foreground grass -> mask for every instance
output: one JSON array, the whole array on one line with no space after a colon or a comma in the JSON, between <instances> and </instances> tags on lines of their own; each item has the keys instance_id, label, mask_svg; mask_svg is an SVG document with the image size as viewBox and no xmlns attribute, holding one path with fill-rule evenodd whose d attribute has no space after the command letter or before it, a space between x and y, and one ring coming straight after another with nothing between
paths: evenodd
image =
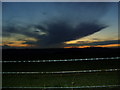
<instances>
[{"instance_id":1,"label":"foreground grass","mask_svg":"<svg viewBox=\"0 0 120 90\"><path fill-rule=\"evenodd\" d=\"M3 63L2 66L2 71L5 72L27 72L25 71L32 72L46 72L61 71L76 71L83 70L98 69L111 69L109 68L114 69L120 69L120 61L118 60L97 60L91 61L87 60L89 61L83 61L67 62L50 62L46 63L48 62L40 63Z\"/></svg>"},{"instance_id":2,"label":"foreground grass","mask_svg":"<svg viewBox=\"0 0 120 90\"><path fill-rule=\"evenodd\" d=\"M5 87L70 87L75 86L73 87L82 86L89 86L106 85L118 85L119 83L119 81L118 72L95 72L93 73L84 73L68 74L18 74L20 75L16 74L3 74L3 84L2 82L4 88Z\"/></svg>"}]
</instances>

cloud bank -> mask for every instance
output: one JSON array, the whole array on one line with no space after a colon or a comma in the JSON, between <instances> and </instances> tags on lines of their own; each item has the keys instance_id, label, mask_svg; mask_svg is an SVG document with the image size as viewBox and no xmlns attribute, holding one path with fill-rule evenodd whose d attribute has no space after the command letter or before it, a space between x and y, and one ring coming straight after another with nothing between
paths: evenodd
<instances>
[{"instance_id":1,"label":"cloud bank","mask_svg":"<svg viewBox=\"0 0 120 90\"><path fill-rule=\"evenodd\" d=\"M71 26L68 22L62 21L58 21L56 22L52 22L47 24L46 27L45 27L41 25L31 25L31 26L29 25L25 27L12 26L6 27L4 28L5 32L5 33L2 34L5 36L13 36L15 34L21 34L26 36L35 38L38 41L34 42L28 41L24 44L33 44L37 45L37 47L45 48L49 47L47 48L56 47L63 47L64 43L64 42L78 39L79 38L80 38L90 35L103 29L107 27L106 25L101 25L103 24L89 22L81 23L75 27Z\"/></svg>"},{"instance_id":2,"label":"cloud bank","mask_svg":"<svg viewBox=\"0 0 120 90\"><path fill-rule=\"evenodd\" d=\"M3 37L14 37L15 34L20 34L24 35L28 37L31 37L36 39L36 42L33 42L28 40L27 39L25 43L22 44L33 44L37 46L39 48L57 48L64 47L64 42L78 39L95 33L100 31L100 30L104 29L109 25L107 25L100 21L100 17L104 16L105 12L106 14L109 6L111 6L107 3L99 3L91 4L94 6L90 7L91 5L88 3L82 3L85 4L81 7L80 8L78 4L78 9L77 11L73 11L73 9L70 9L69 8L69 12L68 12L63 9L62 9L61 13L56 13L59 15L55 17L51 15L48 13L44 14L49 18L44 20L37 22L39 23L27 23L27 24L23 22L14 22L6 23L4 20L5 24L3 26ZM24 38L23 41L25 41ZM70 5L72 5L71 3ZM81 3L80 5L82 5ZM72 8L74 8L73 6ZM62 12L63 10L63 14ZM79 10L79 14L78 12ZM77 10L77 7L76 8ZM57 12L57 9L56 10ZM55 10L54 11L55 13ZM70 11L71 10L71 13ZM32 11L31 12L32 14Z\"/></svg>"}]
</instances>

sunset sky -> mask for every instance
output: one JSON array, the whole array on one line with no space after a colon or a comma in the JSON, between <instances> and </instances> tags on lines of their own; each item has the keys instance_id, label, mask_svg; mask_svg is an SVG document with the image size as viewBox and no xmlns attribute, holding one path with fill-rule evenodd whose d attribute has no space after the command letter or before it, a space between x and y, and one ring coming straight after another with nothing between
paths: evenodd
<instances>
[{"instance_id":1,"label":"sunset sky","mask_svg":"<svg viewBox=\"0 0 120 90\"><path fill-rule=\"evenodd\" d=\"M13 47L20 48L69 48L76 47L80 48L93 47L115 47L120 46L120 44L117 43L120 39L120 37L118 37L118 3L116 2L64 2L3 2L2 5L2 22L3 28L2 37L3 41L2 43L5 48Z\"/></svg>"}]
</instances>

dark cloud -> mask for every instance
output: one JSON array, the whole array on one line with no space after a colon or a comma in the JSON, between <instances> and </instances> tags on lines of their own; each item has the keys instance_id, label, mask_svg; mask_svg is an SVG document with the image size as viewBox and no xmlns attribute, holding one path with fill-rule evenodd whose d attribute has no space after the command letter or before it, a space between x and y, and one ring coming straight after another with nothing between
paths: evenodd
<instances>
[{"instance_id":1,"label":"dark cloud","mask_svg":"<svg viewBox=\"0 0 120 90\"><path fill-rule=\"evenodd\" d=\"M6 37L13 35L11 34L16 32L16 29L12 26L5 26L1 29L3 30L2 36L8 36Z\"/></svg>"},{"instance_id":2,"label":"dark cloud","mask_svg":"<svg viewBox=\"0 0 120 90\"><path fill-rule=\"evenodd\" d=\"M100 17L104 16L110 6L111 6L110 3L79 3L79 5L71 6L70 7L72 8L67 7L66 11L65 8L61 6L62 10L61 8L59 13L56 7L55 11L57 11L58 16L51 15L51 13L49 12L43 12L44 16L48 15L50 16L44 17L45 19L46 20L42 19L44 20L39 22L41 23L34 23L31 21L30 23L26 24L22 22L23 23L16 22L18 23L14 22L11 21L10 25L7 25L3 26L3 37L14 37L15 34L20 34L24 35L28 37L32 37L36 39L37 40L36 42L26 41L26 44L32 44L36 45L40 48L53 47L64 47L64 42L74 40L90 35L99 31L107 27L107 25L103 24L105 23L101 24ZM39 20L39 17L35 17L33 18L38 18ZM72 3L69 5L73 5ZM49 18L47 19L45 18ZM40 20L42 20L41 18ZM78 11L75 11L76 10Z\"/></svg>"},{"instance_id":3,"label":"dark cloud","mask_svg":"<svg viewBox=\"0 0 120 90\"><path fill-rule=\"evenodd\" d=\"M92 40L101 40L98 38L92 38Z\"/></svg>"},{"instance_id":4,"label":"dark cloud","mask_svg":"<svg viewBox=\"0 0 120 90\"><path fill-rule=\"evenodd\" d=\"M40 35L36 34L36 36L34 32L35 32L35 29L33 25L26 25L28 24L23 25L11 24L9 25L3 26L3 34L2 32L3 37L14 37L15 34L20 34L25 35L31 37L37 37ZM22 24L24 24L23 22ZM20 24L21 24L21 23L20 22Z\"/></svg>"},{"instance_id":5,"label":"dark cloud","mask_svg":"<svg viewBox=\"0 0 120 90\"><path fill-rule=\"evenodd\" d=\"M64 42L68 41L73 40L84 37L88 35L90 35L101 30L102 29L106 27L107 26L93 23L82 23L78 25L78 26L74 28L68 24L64 22L58 22L56 23L52 23L48 25L48 35L42 40L42 44L45 46L46 45L58 44L56 43L62 44Z\"/></svg>"},{"instance_id":6,"label":"dark cloud","mask_svg":"<svg viewBox=\"0 0 120 90\"><path fill-rule=\"evenodd\" d=\"M31 44L29 43L35 44L39 47L43 48L50 47L62 47L64 46L64 42L77 39L80 38L90 35L103 29L106 28L106 25L98 24L90 22L92 23L85 22L87 23L81 23L75 27L71 26L69 23L62 21L57 21L59 22L55 22L47 24L45 28L40 25L34 25L34 29L35 28L42 30L42 31L48 33L45 35L38 34L31 32L27 33L27 32L22 33L23 32L18 32L31 37L33 37L37 39L37 42L32 43L31 41L27 41L26 44ZM28 29L30 29L29 27Z\"/></svg>"},{"instance_id":7,"label":"dark cloud","mask_svg":"<svg viewBox=\"0 0 120 90\"><path fill-rule=\"evenodd\" d=\"M109 40L107 41L96 42L90 43L93 45L103 45L116 44L120 44L119 42L120 40Z\"/></svg>"}]
</instances>

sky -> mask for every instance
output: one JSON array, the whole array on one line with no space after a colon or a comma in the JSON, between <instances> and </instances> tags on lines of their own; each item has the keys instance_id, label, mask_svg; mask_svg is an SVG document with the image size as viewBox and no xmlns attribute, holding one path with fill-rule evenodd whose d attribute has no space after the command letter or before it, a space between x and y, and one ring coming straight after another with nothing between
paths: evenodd
<instances>
[{"instance_id":1,"label":"sky","mask_svg":"<svg viewBox=\"0 0 120 90\"><path fill-rule=\"evenodd\" d=\"M0 17L0 27L2 27L2 3L0 1L0 14L1 12ZM0 31L2 31L1 29ZM0 34L1 34L1 33L0 32Z\"/></svg>"},{"instance_id":2,"label":"sky","mask_svg":"<svg viewBox=\"0 0 120 90\"><path fill-rule=\"evenodd\" d=\"M97 47L115 47L120 46L120 44L117 43L120 39L120 37L118 37L118 3L116 2L3 2L2 5L2 29L3 29L2 33L2 37L3 43L2 41L2 46L6 48L11 48L15 47L16 48L71 48L76 47L76 48Z\"/></svg>"}]
</instances>

